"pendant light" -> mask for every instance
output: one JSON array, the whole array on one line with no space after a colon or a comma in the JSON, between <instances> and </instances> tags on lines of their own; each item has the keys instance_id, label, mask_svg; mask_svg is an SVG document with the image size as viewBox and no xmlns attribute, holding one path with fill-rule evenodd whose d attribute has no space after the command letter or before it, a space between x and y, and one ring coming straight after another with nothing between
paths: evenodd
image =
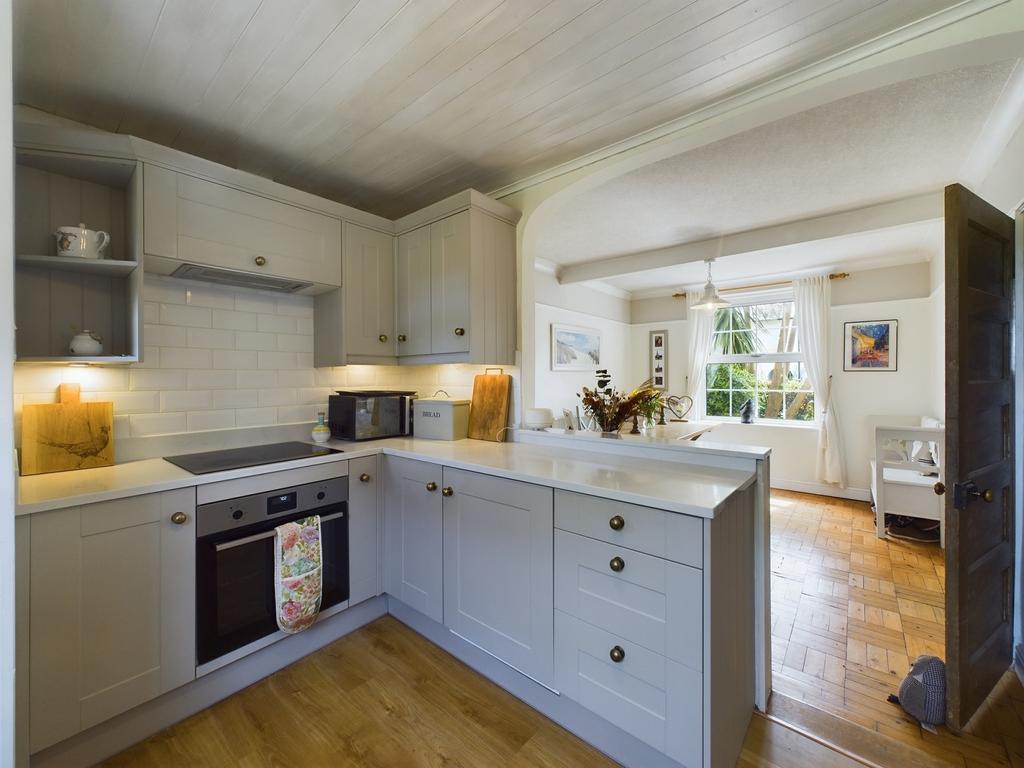
<instances>
[{"instance_id":1,"label":"pendant light","mask_svg":"<svg viewBox=\"0 0 1024 768\"><path fill-rule=\"evenodd\" d=\"M701 310L705 310L714 311L720 308L730 306L730 302L722 298L712 281L712 266L713 259L707 259L707 281L699 300L690 308Z\"/></svg>"}]
</instances>

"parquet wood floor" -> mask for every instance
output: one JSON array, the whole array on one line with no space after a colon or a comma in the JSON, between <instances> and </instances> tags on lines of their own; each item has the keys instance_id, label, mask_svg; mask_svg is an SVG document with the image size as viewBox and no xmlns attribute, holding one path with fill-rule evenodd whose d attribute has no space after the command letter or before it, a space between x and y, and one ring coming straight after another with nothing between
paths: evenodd
<instances>
[{"instance_id":1,"label":"parquet wood floor","mask_svg":"<svg viewBox=\"0 0 1024 768\"><path fill-rule=\"evenodd\" d=\"M925 653L944 658L945 582L944 552L938 546L876 538L872 511L867 503L773 490L771 507L772 617L773 686L776 691L865 728L909 744L958 766L1024 766L1024 707L1017 702L1024 697L1019 680L1009 672L1001 691L996 691L991 713L973 736L954 736L944 729L932 735L885 698L895 692L913 659Z\"/></svg>"}]
</instances>

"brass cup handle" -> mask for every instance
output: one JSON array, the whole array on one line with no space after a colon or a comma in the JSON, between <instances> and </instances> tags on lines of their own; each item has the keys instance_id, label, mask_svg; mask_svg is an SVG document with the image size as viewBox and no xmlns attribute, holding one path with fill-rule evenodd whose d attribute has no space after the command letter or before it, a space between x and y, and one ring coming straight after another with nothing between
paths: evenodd
<instances>
[{"instance_id":1,"label":"brass cup handle","mask_svg":"<svg viewBox=\"0 0 1024 768\"><path fill-rule=\"evenodd\" d=\"M454 329L454 333L455 335L460 337L465 335L465 329L461 327L458 327Z\"/></svg>"},{"instance_id":2,"label":"brass cup handle","mask_svg":"<svg viewBox=\"0 0 1024 768\"><path fill-rule=\"evenodd\" d=\"M378 338L380 343L386 343L388 340L388 336L385 334L380 334Z\"/></svg>"},{"instance_id":3,"label":"brass cup handle","mask_svg":"<svg viewBox=\"0 0 1024 768\"><path fill-rule=\"evenodd\" d=\"M933 486L933 490L935 494L940 496L945 494L946 490L946 486L941 482L936 482Z\"/></svg>"},{"instance_id":4,"label":"brass cup handle","mask_svg":"<svg viewBox=\"0 0 1024 768\"><path fill-rule=\"evenodd\" d=\"M400 342L404 342L407 340L407 336L404 334L399 334L396 339Z\"/></svg>"},{"instance_id":5,"label":"brass cup handle","mask_svg":"<svg viewBox=\"0 0 1024 768\"><path fill-rule=\"evenodd\" d=\"M612 661L616 663L620 663L624 660L625 656L625 652L623 648L617 645L610 650L609 655Z\"/></svg>"},{"instance_id":6,"label":"brass cup handle","mask_svg":"<svg viewBox=\"0 0 1024 768\"><path fill-rule=\"evenodd\" d=\"M609 563L610 569L614 572L620 572L624 570L625 564L624 560L621 557L617 556L611 559Z\"/></svg>"},{"instance_id":7,"label":"brass cup handle","mask_svg":"<svg viewBox=\"0 0 1024 768\"><path fill-rule=\"evenodd\" d=\"M619 515L614 515L609 521L609 525L611 529L616 531L620 531L624 528L625 522L624 518Z\"/></svg>"},{"instance_id":8,"label":"brass cup handle","mask_svg":"<svg viewBox=\"0 0 1024 768\"><path fill-rule=\"evenodd\" d=\"M188 519L188 515L185 513L180 511L174 513L170 518L171 522L177 525L181 525L186 523Z\"/></svg>"},{"instance_id":9,"label":"brass cup handle","mask_svg":"<svg viewBox=\"0 0 1024 768\"><path fill-rule=\"evenodd\" d=\"M453 487L444 487L442 490L442 495L445 497L451 497L454 493Z\"/></svg>"},{"instance_id":10,"label":"brass cup handle","mask_svg":"<svg viewBox=\"0 0 1024 768\"><path fill-rule=\"evenodd\" d=\"M262 267L266 265L267 261L266 257L259 255L254 258L254 261L257 266Z\"/></svg>"},{"instance_id":11,"label":"brass cup handle","mask_svg":"<svg viewBox=\"0 0 1024 768\"><path fill-rule=\"evenodd\" d=\"M438 486L436 482L431 481L426 484L426 488L429 492L433 492L437 490Z\"/></svg>"},{"instance_id":12,"label":"brass cup handle","mask_svg":"<svg viewBox=\"0 0 1024 768\"><path fill-rule=\"evenodd\" d=\"M365 483L369 482L370 478L370 474L364 472L364 473L360 474L359 479L361 482Z\"/></svg>"}]
</instances>

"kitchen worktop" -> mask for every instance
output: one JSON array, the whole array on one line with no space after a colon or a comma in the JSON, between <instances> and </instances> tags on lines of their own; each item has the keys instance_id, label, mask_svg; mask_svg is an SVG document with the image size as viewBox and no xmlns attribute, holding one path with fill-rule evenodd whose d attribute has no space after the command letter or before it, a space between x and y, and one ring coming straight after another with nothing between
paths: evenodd
<instances>
[{"instance_id":1,"label":"kitchen worktop","mask_svg":"<svg viewBox=\"0 0 1024 768\"><path fill-rule=\"evenodd\" d=\"M587 451L579 442L564 447L520 443L495 443L468 439L449 442L410 438L394 438L365 443L330 441L327 445L345 453L195 476L158 457L98 468L19 478L17 516L79 505L341 461L379 453L394 455L663 509L712 519L726 498L754 482L754 471L720 468Z\"/></svg>"}]
</instances>

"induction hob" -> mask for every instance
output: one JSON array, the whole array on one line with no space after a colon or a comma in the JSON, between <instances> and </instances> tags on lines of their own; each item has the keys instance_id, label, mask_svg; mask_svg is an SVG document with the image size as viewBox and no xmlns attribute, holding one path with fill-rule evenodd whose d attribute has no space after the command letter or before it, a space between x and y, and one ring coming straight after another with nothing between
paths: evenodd
<instances>
[{"instance_id":1,"label":"induction hob","mask_svg":"<svg viewBox=\"0 0 1024 768\"><path fill-rule=\"evenodd\" d=\"M164 457L165 460L193 474L199 475L216 472L340 453L344 451L323 446L294 441Z\"/></svg>"}]
</instances>

